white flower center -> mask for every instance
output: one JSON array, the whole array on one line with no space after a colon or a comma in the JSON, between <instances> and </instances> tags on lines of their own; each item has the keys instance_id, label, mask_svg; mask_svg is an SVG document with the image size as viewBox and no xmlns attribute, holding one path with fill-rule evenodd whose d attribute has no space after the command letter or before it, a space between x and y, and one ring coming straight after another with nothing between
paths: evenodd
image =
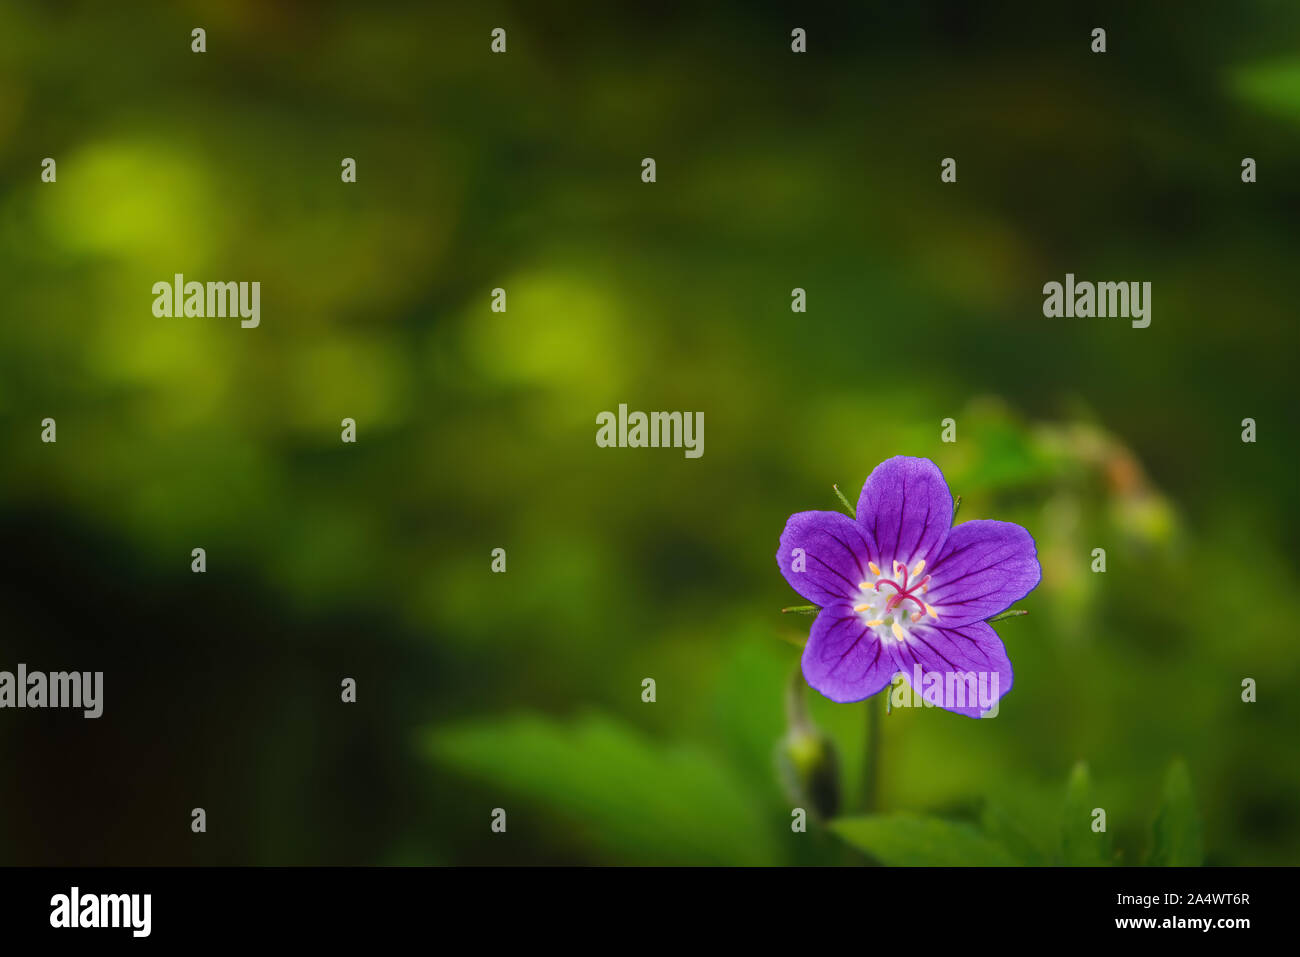
<instances>
[{"instance_id":1,"label":"white flower center","mask_svg":"<svg viewBox=\"0 0 1300 957\"><path fill-rule=\"evenodd\" d=\"M886 577L874 562L868 564L874 580L859 583L859 602L854 607L864 624L874 629L878 639L906 641L913 625L924 620L938 621L939 616L934 607L926 603L923 596L929 591L930 576L921 577L925 566L924 559L918 561L911 571L902 563L894 560L891 576Z\"/></svg>"}]
</instances>

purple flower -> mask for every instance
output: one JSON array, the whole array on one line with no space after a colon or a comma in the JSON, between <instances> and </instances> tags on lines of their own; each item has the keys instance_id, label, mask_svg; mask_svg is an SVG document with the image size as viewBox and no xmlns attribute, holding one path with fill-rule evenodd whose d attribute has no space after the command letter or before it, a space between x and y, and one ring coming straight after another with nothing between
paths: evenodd
<instances>
[{"instance_id":1,"label":"purple flower","mask_svg":"<svg viewBox=\"0 0 1300 957\"><path fill-rule=\"evenodd\" d=\"M1041 578L1034 540L1021 525L981 519L953 526L953 500L940 469L929 459L898 456L877 465L863 487L854 519L840 512L811 511L792 514L781 536L777 560L781 571L796 592L820 607L802 657L802 672L809 685L834 702L862 701L885 688L900 671L926 702L972 717L979 717L1012 687L1013 672L1002 643L987 621L1035 589ZM983 683L977 697L971 677Z\"/></svg>"}]
</instances>

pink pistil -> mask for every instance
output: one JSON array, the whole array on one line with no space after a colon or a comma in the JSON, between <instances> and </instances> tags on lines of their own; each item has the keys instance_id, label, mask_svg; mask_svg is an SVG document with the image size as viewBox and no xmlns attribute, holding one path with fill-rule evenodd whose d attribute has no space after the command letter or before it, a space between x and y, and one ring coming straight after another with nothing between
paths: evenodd
<instances>
[{"instance_id":1,"label":"pink pistil","mask_svg":"<svg viewBox=\"0 0 1300 957\"><path fill-rule=\"evenodd\" d=\"M876 583L877 590L881 585L890 585L896 589L896 593L887 600L885 607L885 613L891 612L904 601L912 600L924 613L928 614L928 609L925 603L913 593L926 586L930 580L930 576L926 575L921 581L915 583L908 587L908 578L906 566L903 566L903 582L901 586L892 580L881 580Z\"/></svg>"}]
</instances>

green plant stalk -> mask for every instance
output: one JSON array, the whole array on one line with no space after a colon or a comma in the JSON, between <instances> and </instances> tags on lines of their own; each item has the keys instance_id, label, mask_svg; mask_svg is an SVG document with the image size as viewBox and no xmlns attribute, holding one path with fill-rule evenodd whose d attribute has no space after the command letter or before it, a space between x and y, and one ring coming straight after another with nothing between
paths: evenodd
<instances>
[{"instance_id":1,"label":"green plant stalk","mask_svg":"<svg viewBox=\"0 0 1300 957\"><path fill-rule=\"evenodd\" d=\"M865 813L874 813L877 809L880 755L881 721L879 700L882 694L876 694L866 700L866 725L862 803L862 808ZM884 693L889 694L888 687Z\"/></svg>"}]
</instances>

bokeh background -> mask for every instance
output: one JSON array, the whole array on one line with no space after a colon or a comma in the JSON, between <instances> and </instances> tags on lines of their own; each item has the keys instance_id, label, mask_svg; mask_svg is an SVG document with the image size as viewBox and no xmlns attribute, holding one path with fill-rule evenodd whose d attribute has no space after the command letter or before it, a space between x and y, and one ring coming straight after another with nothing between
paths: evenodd
<instances>
[{"instance_id":1,"label":"bokeh background","mask_svg":"<svg viewBox=\"0 0 1300 957\"><path fill-rule=\"evenodd\" d=\"M104 670L105 715L0 711L0 862L24 864L1189 862L1273 865L1300 861L1296 435L1296 223L1300 207L1300 8L1292 4L866 4L851 12L802 4L178 2L117 5L19 0L0 10L0 668ZM807 626L773 559L788 514L835 505L832 482L855 494L874 464L896 453L933 457L963 500L960 517L1018 520L1036 535L1045 576L1024 617L998 623L1017 681L991 722L914 709L878 716L877 798L864 808L868 709L806 696L813 737L790 739L787 694ZM1152 325L1042 317L1042 285L1065 276L1153 282ZM705 454L595 447L595 415L624 401L634 410L703 410ZM180 272L195 280L261 280L262 323L153 317L151 284ZM832 787L839 819L791 833L791 806L820 806ZM1079 841L1094 806L1107 809L1106 837ZM507 28L508 54L489 53L489 31ZM809 54L789 52L794 26L808 30ZM1094 26L1107 28L1109 53L1088 51ZM341 418L357 419L358 444L340 443ZM190 833L192 807L206 808L209 833ZM958 159L958 183L938 181L945 156ZM358 183L340 183L342 157L357 159ZM342 678L358 680L358 703L340 703ZM193 547L207 548L208 573L190 573ZM1244 156L1258 160L1259 183L1240 182ZM207 29L207 54L189 52L193 27ZM57 418L58 444L39 441L44 417ZM39 182L45 156L58 160L57 184ZM808 290L808 313L790 312L794 286ZM1089 572L1094 547L1108 549L1107 573ZM508 290L508 312L489 311L492 288ZM940 443L942 418L957 419L958 442ZM640 182L644 156L657 159L658 183ZM1241 442L1242 418L1258 420L1258 443ZM507 573L489 572L494 547L507 549ZM508 833L490 832L494 807L507 809ZM1241 703L1244 677L1258 681L1258 702Z\"/></svg>"}]
</instances>

